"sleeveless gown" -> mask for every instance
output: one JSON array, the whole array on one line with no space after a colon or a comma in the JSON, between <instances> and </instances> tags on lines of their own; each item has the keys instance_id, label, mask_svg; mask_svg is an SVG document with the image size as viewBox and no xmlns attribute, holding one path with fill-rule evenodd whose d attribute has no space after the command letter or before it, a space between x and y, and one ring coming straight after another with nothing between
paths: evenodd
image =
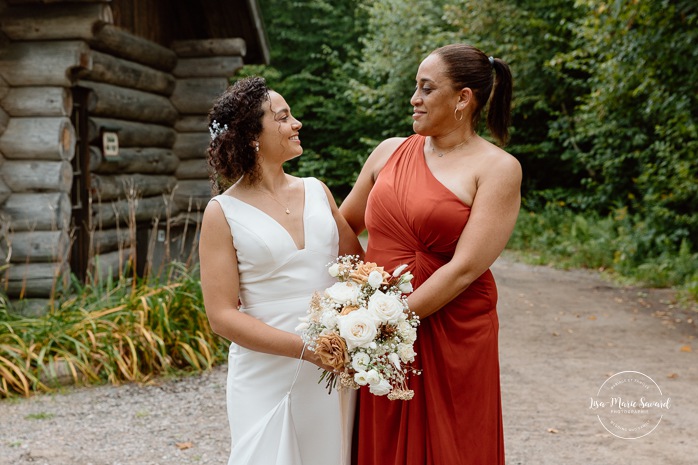
<instances>
[{"instance_id":1,"label":"sleeveless gown","mask_svg":"<svg viewBox=\"0 0 698 465\"><path fill-rule=\"evenodd\" d=\"M357 416L358 442L354 445L357 465L504 465L504 453L499 374L498 345L497 289L489 269L451 302L421 322L415 347L417 368L424 370L420 376L412 375L409 381L415 395L410 401L393 401L370 394L365 387L360 390ZM405 262L414 275L413 284L416 289L437 269L451 259L460 235L469 218L470 208L433 176L424 159L424 136L412 135L396 150L380 173L369 196L365 218L369 236L366 259L384 266L388 272Z\"/></svg>"},{"instance_id":2,"label":"sleeveless gown","mask_svg":"<svg viewBox=\"0 0 698 465\"><path fill-rule=\"evenodd\" d=\"M231 342L229 353L227 387L227 410L231 431L232 447L229 464L290 465L334 465L340 463L342 452L342 430L339 398L335 391L329 396L323 382L318 384L320 372L315 365L287 357L271 355L249 350ZM305 201L303 214L305 249L299 250L288 232L277 222L259 209L228 195L218 195L211 200L220 204L230 227L237 255L240 278L240 310L276 328L292 332L306 313L312 292L328 287L334 282L327 272L326 265L338 256L338 232L324 189L319 181L313 178L304 178Z\"/></svg>"}]
</instances>

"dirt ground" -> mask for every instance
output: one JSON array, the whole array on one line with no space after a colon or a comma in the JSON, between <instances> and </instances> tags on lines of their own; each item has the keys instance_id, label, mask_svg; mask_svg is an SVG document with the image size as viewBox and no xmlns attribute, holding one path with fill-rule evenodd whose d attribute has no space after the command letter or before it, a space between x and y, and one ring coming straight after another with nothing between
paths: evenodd
<instances>
[{"instance_id":1,"label":"dirt ground","mask_svg":"<svg viewBox=\"0 0 698 465\"><path fill-rule=\"evenodd\" d=\"M503 257L492 267L499 286L500 352L507 465L646 464L692 465L698 462L698 345L697 312L679 309L669 291L616 287L594 273L528 266ZM130 465L225 464L228 458L229 440L224 400L225 368L220 367L202 375L170 380L161 380L152 385L66 389L62 393L0 401L0 465ZM609 377L623 371L636 371L652 379L670 401L654 431L639 439L621 439L608 432L589 403Z\"/></svg>"}]
</instances>

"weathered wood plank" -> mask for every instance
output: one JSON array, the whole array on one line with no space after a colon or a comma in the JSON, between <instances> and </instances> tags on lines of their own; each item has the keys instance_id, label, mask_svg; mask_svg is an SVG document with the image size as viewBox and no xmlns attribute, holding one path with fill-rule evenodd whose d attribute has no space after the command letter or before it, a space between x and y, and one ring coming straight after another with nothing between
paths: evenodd
<instances>
[{"instance_id":1,"label":"weathered wood plank","mask_svg":"<svg viewBox=\"0 0 698 465\"><path fill-rule=\"evenodd\" d=\"M202 115L186 115L179 118L176 122L174 126L175 130L180 133L187 132L204 132L210 135L208 128L208 117L207 113Z\"/></svg>"},{"instance_id":2,"label":"weathered wood plank","mask_svg":"<svg viewBox=\"0 0 698 465\"><path fill-rule=\"evenodd\" d=\"M209 179L209 166L207 160L203 158L198 159L189 159L181 161L175 174L176 178L181 180L190 179Z\"/></svg>"},{"instance_id":3,"label":"weathered wood plank","mask_svg":"<svg viewBox=\"0 0 698 465\"><path fill-rule=\"evenodd\" d=\"M176 54L171 50L161 46L153 42L135 35L114 25L107 24L98 26L94 39L90 40L90 44L93 48L167 72L170 72L176 64L177 58Z\"/></svg>"},{"instance_id":4,"label":"weathered wood plank","mask_svg":"<svg viewBox=\"0 0 698 465\"><path fill-rule=\"evenodd\" d=\"M88 139L91 144L101 143L101 129L117 130L118 134L120 147L151 147L172 148L175 142L176 134L173 128L160 125L128 121L118 119L91 117L88 122Z\"/></svg>"},{"instance_id":5,"label":"weathered wood plank","mask_svg":"<svg viewBox=\"0 0 698 465\"><path fill-rule=\"evenodd\" d=\"M70 192L73 178L73 171L70 162L66 161L26 160L8 160L2 166L2 171L8 186L15 192Z\"/></svg>"},{"instance_id":6,"label":"weathered wood plank","mask_svg":"<svg viewBox=\"0 0 698 465\"><path fill-rule=\"evenodd\" d=\"M7 128L8 123L9 125L10 115L4 111L4 109L0 108L0 135L2 135L5 131Z\"/></svg>"},{"instance_id":7,"label":"weathered wood plank","mask_svg":"<svg viewBox=\"0 0 698 465\"><path fill-rule=\"evenodd\" d=\"M7 281L1 280L7 284L6 291L9 297L48 297L58 288L62 285L67 285L69 274L69 268L65 263L57 262L48 262L46 263L12 264L10 268L5 271L7 277Z\"/></svg>"},{"instance_id":8,"label":"weathered wood plank","mask_svg":"<svg viewBox=\"0 0 698 465\"><path fill-rule=\"evenodd\" d=\"M228 80L224 78L184 78L178 80L174 91L171 98L173 104L181 114L207 114L211 108L215 99L228 87Z\"/></svg>"},{"instance_id":9,"label":"weathered wood plank","mask_svg":"<svg viewBox=\"0 0 698 465\"><path fill-rule=\"evenodd\" d=\"M69 226L71 217L71 204L69 195L65 193L13 193L0 208L0 213L8 216L12 226L12 230L17 231L52 230L67 230Z\"/></svg>"},{"instance_id":10,"label":"weathered wood plank","mask_svg":"<svg viewBox=\"0 0 698 465\"><path fill-rule=\"evenodd\" d=\"M141 198L136 201L122 200L114 202L108 201L94 204L92 210L93 215L92 224L101 229L106 229L114 227L118 224L123 225L127 225L132 212L137 222L146 221L151 221L156 218L165 218L167 206L162 195L155 197ZM177 212L171 212L172 215Z\"/></svg>"},{"instance_id":11,"label":"weathered wood plank","mask_svg":"<svg viewBox=\"0 0 698 465\"><path fill-rule=\"evenodd\" d=\"M174 154L181 160L206 157L206 151L211 139L209 133L178 133L173 149Z\"/></svg>"},{"instance_id":12,"label":"weathered wood plank","mask_svg":"<svg viewBox=\"0 0 698 465\"><path fill-rule=\"evenodd\" d=\"M211 191L211 185L209 180L179 180L174 195L174 202L180 212L195 212L202 211L212 196Z\"/></svg>"},{"instance_id":13,"label":"weathered wood plank","mask_svg":"<svg viewBox=\"0 0 698 465\"><path fill-rule=\"evenodd\" d=\"M76 137L75 130L69 118L65 117L19 117L10 119L4 132L0 138L0 152L8 159L26 159L63 160L71 160L75 154Z\"/></svg>"},{"instance_id":14,"label":"weathered wood plank","mask_svg":"<svg viewBox=\"0 0 698 465\"><path fill-rule=\"evenodd\" d=\"M104 281L110 277L115 278L119 277L125 270L130 258L130 252L128 249L109 252L95 255L88 267L94 277L99 281Z\"/></svg>"},{"instance_id":15,"label":"weathered wood plank","mask_svg":"<svg viewBox=\"0 0 698 465\"><path fill-rule=\"evenodd\" d=\"M132 240L131 233L128 228L112 228L95 231L92 236L92 248L96 254L129 248Z\"/></svg>"},{"instance_id":16,"label":"weathered wood plank","mask_svg":"<svg viewBox=\"0 0 698 465\"><path fill-rule=\"evenodd\" d=\"M7 238L0 237L0 261L5 262L9 256L10 262L15 263L58 262L65 259L68 250L70 246L70 239L68 233L65 231L54 230L56 231L34 231L16 232L10 233Z\"/></svg>"},{"instance_id":17,"label":"weathered wood plank","mask_svg":"<svg viewBox=\"0 0 698 465\"><path fill-rule=\"evenodd\" d=\"M92 65L90 50L86 43L82 41L33 41L31 42L14 42L5 47L0 48L0 75L12 86L58 86L71 87L73 83L72 75L75 68L91 69Z\"/></svg>"},{"instance_id":18,"label":"weathered wood plank","mask_svg":"<svg viewBox=\"0 0 698 465\"><path fill-rule=\"evenodd\" d=\"M171 127L178 118L178 112L167 97L137 90L103 83L82 80L77 82L78 86L92 89L95 102L90 114L94 116L98 116L144 122L162 124Z\"/></svg>"},{"instance_id":19,"label":"weathered wood plank","mask_svg":"<svg viewBox=\"0 0 698 465\"><path fill-rule=\"evenodd\" d=\"M176 80L172 75L138 63L93 50L91 52L92 68L75 69L74 78L106 83L167 96L171 95L175 87Z\"/></svg>"},{"instance_id":20,"label":"weathered wood plank","mask_svg":"<svg viewBox=\"0 0 698 465\"><path fill-rule=\"evenodd\" d=\"M1 75L0 77L0 99L3 99L7 94L10 91L11 87L5 80ZM0 46L5 46L5 44L1 44Z\"/></svg>"},{"instance_id":21,"label":"weathered wood plank","mask_svg":"<svg viewBox=\"0 0 698 465\"><path fill-rule=\"evenodd\" d=\"M100 174L123 173L164 174L171 174L175 172L180 161L170 149L152 147L142 148L120 148L118 158L114 160L105 160L99 147L90 146L90 166L91 172Z\"/></svg>"},{"instance_id":22,"label":"weathered wood plank","mask_svg":"<svg viewBox=\"0 0 698 465\"><path fill-rule=\"evenodd\" d=\"M2 206L12 193L11 189L7 185L4 180L2 176L0 176L0 207ZM2 172L2 164L0 161L0 172ZM4 222L4 219L0 217L0 222ZM0 232L2 232L2 228L0 228Z\"/></svg>"},{"instance_id":23,"label":"weathered wood plank","mask_svg":"<svg viewBox=\"0 0 698 465\"><path fill-rule=\"evenodd\" d=\"M174 76L183 78L206 77L218 77L231 78L244 64L242 58L226 56L224 57L181 58L180 57L173 72Z\"/></svg>"},{"instance_id":24,"label":"weathered wood plank","mask_svg":"<svg viewBox=\"0 0 698 465\"><path fill-rule=\"evenodd\" d=\"M20 41L75 39L89 39L93 37L95 27L100 24L107 23L113 23L112 11L109 5L104 3L96 3L76 4L65 3L61 4L46 5L39 8L32 6L19 6L6 9L0 21L0 28L11 40Z\"/></svg>"},{"instance_id":25,"label":"weathered wood plank","mask_svg":"<svg viewBox=\"0 0 698 465\"><path fill-rule=\"evenodd\" d=\"M219 56L235 56L244 57L246 54L246 44L243 38L225 38L223 39L185 40L174 41L171 46L173 51L180 57L196 57Z\"/></svg>"},{"instance_id":26,"label":"weathered wood plank","mask_svg":"<svg viewBox=\"0 0 698 465\"><path fill-rule=\"evenodd\" d=\"M9 115L14 117L31 116L65 116L69 117L71 115L73 102L72 93L69 88L63 87L54 87L33 86L29 87L16 87L9 89L8 93L1 99L1 104L3 108Z\"/></svg>"},{"instance_id":27,"label":"weathered wood plank","mask_svg":"<svg viewBox=\"0 0 698 465\"><path fill-rule=\"evenodd\" d=\"M135 192L137 197L148 197L163 194L167 194L171 192L175 186L176 182L176 178L172 176L162 175L148 175L138 174L116 175L102 175L94 174L91 178L91 187L93 192L93 196L98 196L102 201L113 200L127 196L131 192Z\"/></svg>"}]
</instances>

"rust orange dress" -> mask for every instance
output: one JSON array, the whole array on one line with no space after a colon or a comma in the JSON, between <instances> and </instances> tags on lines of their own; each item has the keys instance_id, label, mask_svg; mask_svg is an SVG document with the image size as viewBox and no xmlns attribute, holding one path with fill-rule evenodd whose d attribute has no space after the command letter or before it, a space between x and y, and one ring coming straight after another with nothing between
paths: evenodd
<instances>
[{"instance_id":1,"label":"rust orange dress","mask_svg":"<svg viewBox=\"0 0 698 465\"><path fill-rule=\"evenodd\" d=\"M424 370L421 376L412 375L408 382L415 397L408 401L391 401L385 396L373 396L364 386L359 395L353 460L360 465L504 465L504 453L498 353L497 289L489 269L451 302L421 322L416 343L416 368ZM413 284L416 289L437 269L452 259L460 234L469 218L470 208L433 176L424 159L424 136L412 135L396 150L380 173L369 196L365 219L369 235L366 260L378 263L390 271L405 263L414 276Z\"/></svg>"}]
</instances>

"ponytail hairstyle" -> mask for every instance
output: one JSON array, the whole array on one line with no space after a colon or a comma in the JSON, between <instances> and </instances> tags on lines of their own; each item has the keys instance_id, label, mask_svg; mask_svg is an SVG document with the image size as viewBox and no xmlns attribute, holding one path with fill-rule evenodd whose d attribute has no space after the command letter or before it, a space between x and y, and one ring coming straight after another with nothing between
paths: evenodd
<instances>
[{"instance_id":1,"label":"ponytail hairstyle","mask_svg":"<svg viewBox=\"0 0 698 465\"><path fill-rule=\"evenodd\" d=\"M211 138L207 151L212 191L217 194L222 193L226 187L234 183L244 176L247 183L253 185L259 182L261 175L256 151L253 143L261 134L263 127L262 121L264 114L263 103L269 100L269 89L264 78L255 76L242 79L227 88L216 100L208 115Z\"/></svg>"},{"instance_id":2,"label":"ponytail hairstyle","mask_svg":"<svg viewBox=\"0 0 698 465\"><path fill-rule=\"evenodd\" d=\"M490 100L486 118L487 128L500 146L505 146L509 139L509 127L511 118L512 78L510 69L506 62L498 58L488 57L485 53L473 46L465 44L451 44L437 49L432 52L442 59L446 67L446 76L452 81L454 90L458 90L468 87L473 91L476 106L472 116L473 129L478 127L482 111Z\"/></svg>"}]
</instances>

